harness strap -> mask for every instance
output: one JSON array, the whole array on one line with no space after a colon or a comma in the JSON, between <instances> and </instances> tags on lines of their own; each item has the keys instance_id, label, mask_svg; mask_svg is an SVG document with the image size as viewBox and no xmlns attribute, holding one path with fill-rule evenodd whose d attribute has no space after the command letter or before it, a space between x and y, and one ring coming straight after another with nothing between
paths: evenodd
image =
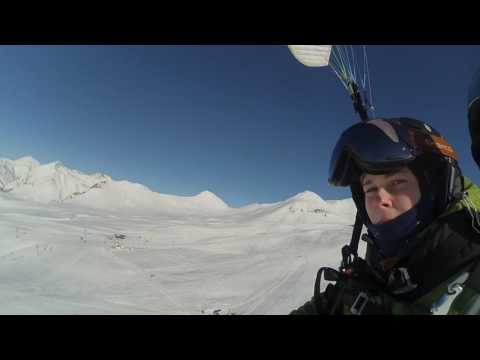
<instances>
[{"instance_id":1,"label":"harness strap","mask_svg":"<svg viewBox=\"0 0 480 360\"><path fill-rule=\"evenodd\" d=\"M351 265L354 259L358 257L358 249L361 233L362 228L363 226L363 222L359 212L357 210L356 217L354 227L352 234L351 240L349 245L344 246L342 249L342 264L341 268L344 269ZM353 254L353 259L351 258Z\"/></svg>"}]
</instances>

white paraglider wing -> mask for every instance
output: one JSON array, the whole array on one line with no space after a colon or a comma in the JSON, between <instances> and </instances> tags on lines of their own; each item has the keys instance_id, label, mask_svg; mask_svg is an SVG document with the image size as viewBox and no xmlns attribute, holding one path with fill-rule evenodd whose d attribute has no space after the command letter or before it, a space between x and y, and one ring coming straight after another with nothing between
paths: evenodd
<instances>
[{"instance_id":1,"label":"white paraglider wing","mask_svg":"<svg viewBox=\"0 0 480 360\"><path fill-rule=\"evenodd\" d=\"M332 49L332 45L288 45L289 49L297 60L304 65L310 67L321 67L328 66L330 61L330 57Z\"/></svg>"},{"instance_id":2,"label":"white paraglider wing","mask_svg":"<svg viewBox=\"0 0 480 360\"><path fill-rule=\"evenodd\" d=\"M332 69L342 84L351 96L356 94L363 95L365 101L365 105L369 110L374 111L373 100L373 93L370 81L366 48L363 44L363 51L355 49L353 45L288 45L288 49L299 62L308 67L328 67ZM361 72L363 69L363 78ZM369 91L369 96L366 95Z\"/></svg>"}]
</instances>

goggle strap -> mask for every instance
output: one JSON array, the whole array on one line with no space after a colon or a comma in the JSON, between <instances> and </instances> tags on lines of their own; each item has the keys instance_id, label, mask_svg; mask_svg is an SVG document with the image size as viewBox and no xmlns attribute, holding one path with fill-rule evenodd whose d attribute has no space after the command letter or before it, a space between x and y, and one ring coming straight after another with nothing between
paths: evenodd
<instances>
[{"instance_id":1,"label":"goggle strap","mask_svg":"<svg viewBox=\"0 0 480 360\"><path fill-rule=\"evenodd\" d=\"M431 134L427 134L419 131L409 130L410 137L415 149L420 152L425 152L437 154L451 158L458 161L458 155L450 144L444 139L438 136Z\"/></svg>"}]
</instances>

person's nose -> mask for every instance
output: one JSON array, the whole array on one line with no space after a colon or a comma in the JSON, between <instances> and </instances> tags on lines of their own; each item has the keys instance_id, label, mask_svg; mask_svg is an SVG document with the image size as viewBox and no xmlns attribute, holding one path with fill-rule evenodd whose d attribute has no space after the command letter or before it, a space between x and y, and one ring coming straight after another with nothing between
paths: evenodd
<instances>
[{"instance_id":1,"label":"person's nose","mask_svg":"<svg viewBox=\"0 0 480 360\"><path fill-rule=\"evenodd\" d=\"M391 194L382 187L381 186L378 190L377 194L378 206L382 208L388 208L392 207L392 201Z\"/></svg>"}]
</instances>

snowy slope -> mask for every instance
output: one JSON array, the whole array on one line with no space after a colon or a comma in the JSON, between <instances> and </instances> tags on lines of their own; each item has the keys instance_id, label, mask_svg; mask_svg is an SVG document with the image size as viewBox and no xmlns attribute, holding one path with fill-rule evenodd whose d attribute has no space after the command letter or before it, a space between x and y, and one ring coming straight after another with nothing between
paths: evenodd
<instances>
[{"instance_id":1,"label":"snowy slope","mask_svg":"<svg viewBox=\"0 0 480 360\"><path fill-rule=\"evenodd\" d=\"M192 314L215 313L258 314L286 314L311 298L316 273L320 266L337 267L340 261L340 250L350 239L355 213L349 200L325 201L318 195L308 191L274 204L254 204L238 209L230 208L212 192L204 192L192 197L182 197L154 193L142 185L112 180L104 175L85 175L56 163L41 165L32 158L1 162L2 191L0 199L0 314ZM28 193L27 187L35 188L38 194ZM143 212L132 212L139 207ZM365 250L362 242L360 252Z\"/></svg>"},{"instance_id":2,"label":"snowy slope","mask_svg":"<svg viewBox=\"0 0 480 360\"><path fill-rule=\"evenodd\" d=\"M312 191L305 191L294 196L284 201L271 204L253 204L240 208L233 216L249 221L266 222L270 222L282 224L306 224L311 223L312 225L329 222L346 223L350 223L350 218L355 216L355 208L353 202L348 200L330 201L326 201Z\"/></svg>"},{"instance_id":3,"label":"snowy slope","mask_svg":"<svg viewBox=\"0 0 480 360\"><path fill-rule=\"evenodd\" d=\"M195 196L185 197L155 193L143 185L124 181L115 181L107 175L99 174L87 175L75 170L69 169L59 161L43 165L31 157L26 157L16 160L0 159L0 190L16 198L44 203L55 202L70 202L89 207L104 209L112 209L120 211L137 212L220 211L229 209L228 205L216 195L208 191L202 192Z\"/></svg>"},{"instance_id":4,"label":"snowy slope","mask_svg":"<svg viewBox=\"0 0 480 360\"><path fill-rule=\"evenodd\" d=\"M141 184L136 184L125 181L111 181L97 188L93 188L87 193L79 197L74 198L71 202L75 204L102 209L135 212L186 212L206 210L218 211L225 210L229 208L225 202L211 192L205 191L195 196L187 197L168 195L156 193Z\"/></svg>"},{"instance_id":5,"label":"snowy slope","mask_svg":"<svg viewBox=\"0 0 480 360\"><path fill-rule=\"evenodd\" d=\"M301 305L311 297L316 273L320 266L338 267L341 247L349 241L353 219L348 223L324 222L320 215L317 222L287 222L283 219L263 221L234 209L227 213L206 217L202 214L145 214L136 216L80 206L71 203L45 204L15 200L5 194L0 194L0 238L0 314L199 314L219 309L240 314L284 314Z\"/></svg>"},{"instance_id":6,"label":"snowy slope","mask_svg":"<svg viewBox=\"0 0 480 360\"><path fill-rule=\"evenodd\" d=\"M327 200L327 206L329 210L338 214L354 215L356 212L356 208L353 199L349 198L351 199L335 200Z\"/></svg>"}]
</instances>

